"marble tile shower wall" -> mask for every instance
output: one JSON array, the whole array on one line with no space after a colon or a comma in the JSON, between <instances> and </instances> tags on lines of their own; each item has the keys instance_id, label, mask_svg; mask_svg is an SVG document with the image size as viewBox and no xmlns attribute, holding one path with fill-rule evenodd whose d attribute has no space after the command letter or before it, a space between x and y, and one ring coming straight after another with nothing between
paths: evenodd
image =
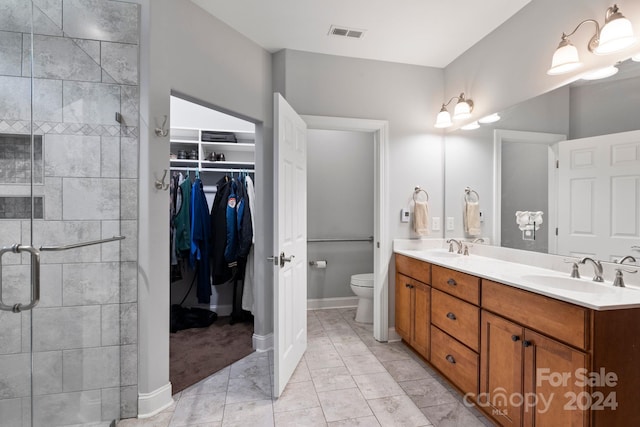
<instances>
[{"instance_id":1,"label":"marble tile shower wall","mask_svg":"<svg viewBox=\"0 0 640 427\"><path fill-rule=\"evenodd\" d=\"M33 195L42 198L42 219L0 218L0 246L33 240L34 246L61 244L125 235L127 240L61 252L42 253L41 304L31 313L0 313L0 422L3 426L109 424L109 420L137 416L137 221L139 90L138 70L139 12L137 4L107 0L0 0L0 135L42 135L43 180L31 190L28 184L4 182L0 171L0 197L21 197ZM2 260L3 300L29 300L29 258L6 254ZM30 351L33 350L33 421L30 414ZM9 148L0 152L0 166L17 153ZM115 121L115 112L122 113L122 124ZM30 98L33 78L33 105ZM33 27L30 21L33 2Z\"/></svg>"}]
</instances>

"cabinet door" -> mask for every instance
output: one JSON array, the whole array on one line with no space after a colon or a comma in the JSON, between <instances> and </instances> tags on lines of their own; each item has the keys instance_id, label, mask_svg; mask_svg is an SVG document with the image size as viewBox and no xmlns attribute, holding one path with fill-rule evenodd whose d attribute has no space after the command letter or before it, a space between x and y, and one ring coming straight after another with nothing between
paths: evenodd
<instances>
[{"instance_id":1,"label":"cabinet door","mask_svg":"<svg viewBox=\"0 0 640 427\"><path fill-rule=\"evenodd\" d=\"M576 376L580 369L588 368L588 356L584 353L568 346L529 330L525 330L524 344L524 395L537 397L537 404L531 407L524 406L524 426L562 426L579 427L588 425L588 418L591 396L586 384L581 384L581 378Z\"/></svg>"},{"instance_id":2,"label":"cabinet door","mask_svg":"<svg viewBox=\"0 0 640 427\"><path fill-rule=\"evenodd\" d=\"M430 332L430 308L431 292L430 287L417 281L413 281L412 296L413 319L412 340L411 344L425 359L429 360L430 344L429 336Z\"/></svg>"},{"instance_id":3,"label":"cabinet door","mask_svg":"<svg viewBox=\"0 0 640 427\"><path fill-rule=\"evenodd\" d=\"M409 343L411 342L411 279L408 277L398 273L396 274L395 295L395 329L402 338Z\"/></svg>"},{"instance_id":4,"label":"cabinet door","mask_svg":"<svg viewBox=\"0 0 640 427\"><path fill-rule=\"evenodd\" d=\"M481 315L480 392L479 405L483 407L503 426L520 426L522 422L522 408L517 399L522 393L523 357L523 342L524 329L520 326L483 310Z\"/></svg>"}]
</instances>

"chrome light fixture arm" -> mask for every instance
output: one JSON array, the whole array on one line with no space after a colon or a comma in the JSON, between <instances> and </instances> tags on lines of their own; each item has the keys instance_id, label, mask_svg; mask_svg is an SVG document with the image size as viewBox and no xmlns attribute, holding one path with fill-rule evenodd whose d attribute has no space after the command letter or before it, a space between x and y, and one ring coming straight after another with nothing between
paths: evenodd
<instances>
[{"instance_id":1,"label":"chrome light fixture arm","mask_svg":"<svg viewBox=\"0 0 640 427\"><path fill-rule=\"evenodd\" d=\"M564 44L569 43L568 37L573 36L582 25L589 22L593 23L596 27L596 31L590 40L588 44L588 49L591 53L598 46L600 33L600 25L596 20L592 19L586 19L581 22L577 25L573 31L568 34L564 33L562 34L560 46Z\"/></svg>"}]
</instances>

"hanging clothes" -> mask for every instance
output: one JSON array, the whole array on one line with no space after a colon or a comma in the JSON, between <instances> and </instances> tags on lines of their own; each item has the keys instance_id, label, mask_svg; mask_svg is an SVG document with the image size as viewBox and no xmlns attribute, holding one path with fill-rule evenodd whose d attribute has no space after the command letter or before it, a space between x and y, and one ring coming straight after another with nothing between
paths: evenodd
<instances>
[{"instance_id":1,"label":"hanging clothes","mask_svg":"<svg viewBox=\"0 0 640 427\"><path fill-rule=\"evenodd\" d=\"M231 279L231 270L225 260L225 250L227 242L227 232L226 209L231 188L231 179L227 176L223 176L216 184L217 189L211 210L210 218L211 230L211 273L213 285L220 285L227 282Z\"/></svg>"},{"instance_id":2,"label":"hanging clothes","mask_svg":"<svg viewBox=\"0 0 640 427\"><path fill-rule=\"evenodd\" d=\"M244 286L242 300L242 308L252 313L254 312L254 302L253 291L255 282L254 267L254 252L255 234L253 230L255 230L255 220L254 216L255 198L255 192L253 182L248 174L245 178L245 184L247 192L248 205L250 209L250 214L249 218L251 222L252 230L252 245L247 256L247 260L245 268L244 281Z\"/></svg>"},{"instance_id":3,"label":"hanging clothes","mask_svg":"<svg viewBox=\"0 0 640 427\"><path fill-rule=\"evenodd\" d=\"M209 212L208 207L201 180L197 177L193 184L192 190L191 227L190 260L192 268L196 269L197 279L197 297L199 303L210 303L211 290L210 271L210 242L211 236Z\"/></svg>"},{"instance_id":4,"label":"hanging clothes","mask_svg":"<svg viewBox=\"0 0 640 427\"><path fill-rule=\"evenodd\" d=\"M182 183L179 184L179 190L180 194L177 198L181 201L176 214L174 222L175 226L176 251L178 254L187 253L190 251L191 236L190 213L191 190L192 186L190 180L187 176Z\"/></svg>"}]
</instances>

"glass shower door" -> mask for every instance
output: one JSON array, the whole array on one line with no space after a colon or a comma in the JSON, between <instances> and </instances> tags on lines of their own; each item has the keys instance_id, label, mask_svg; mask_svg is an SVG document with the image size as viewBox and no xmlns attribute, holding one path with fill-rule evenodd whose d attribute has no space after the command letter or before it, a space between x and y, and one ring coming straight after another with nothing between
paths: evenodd
<instances>
[{"instance_id":1,"label":"glass shower door","mask_svg":"<svg viewBox=\"0 0 640 427\"><path fill-rule=\"evenodd\" d=\"M0 417L0 426L23 426L112 425L112 421L137 414L137 316L136 247L137 205L138 5L121 1L99 0L0 0L0 248Z\"/></svg>"}]
</instances>

